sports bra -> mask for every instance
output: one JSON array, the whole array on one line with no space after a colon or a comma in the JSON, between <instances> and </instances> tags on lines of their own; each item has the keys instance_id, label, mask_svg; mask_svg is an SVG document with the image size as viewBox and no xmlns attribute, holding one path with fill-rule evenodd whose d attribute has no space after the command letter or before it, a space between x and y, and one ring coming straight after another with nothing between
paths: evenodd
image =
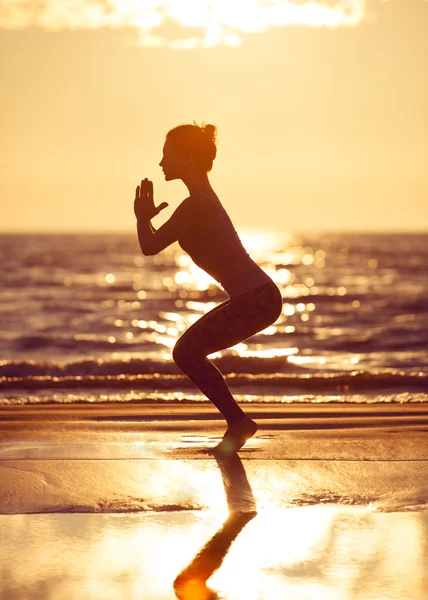
<instances>
[{"instance_id":1,"label":"sports bra","mask_svg":"<svg viewBox=\"0 0 428 600\"><path fill-rule=\"evenodd\" d=\"M204 194L197 194L208 200L209 204L200 222L191 225L180 235L178 242L180 246L192 259L196 265L205 271L218 282L231 297L235 297L262 285L273 281L250 256L245 249L229 216L219 200L215 201Z\"/></svg>"}]
</instances>

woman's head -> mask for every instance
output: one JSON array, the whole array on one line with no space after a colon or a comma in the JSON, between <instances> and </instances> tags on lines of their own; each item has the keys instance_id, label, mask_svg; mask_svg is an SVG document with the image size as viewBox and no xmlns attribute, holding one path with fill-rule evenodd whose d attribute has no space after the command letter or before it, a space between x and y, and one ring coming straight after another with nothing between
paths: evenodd
<instances>
[{"instance_id":1,"label":"woman's head","mask_svg":"<svg viewBox=\"0 0 428 600\"><path fill-rule=\"evenodd\" d=\"M194 125L190 124L181 125L172 129L167 133L165 143L163 149L163 156L159 165L163 168L166 180L170 180L184 177L190 172L208 173L212 168L212 164L216 156L216 144L217 128L211 124L203 124L200 126L193 120Z\"/></svg>"}]
</instances>

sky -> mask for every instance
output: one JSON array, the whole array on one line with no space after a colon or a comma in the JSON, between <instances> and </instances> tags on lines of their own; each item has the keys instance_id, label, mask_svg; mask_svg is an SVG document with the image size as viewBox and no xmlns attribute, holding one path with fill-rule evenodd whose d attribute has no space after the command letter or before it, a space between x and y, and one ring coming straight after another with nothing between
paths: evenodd
<instances>
[{"instance_id":1,"label":"sky","mask_svg":"<svg viewBox=\"0 0 428 600\"><path fill-rule=\"evenodd\" d=\"M188 194L182 181L165 182L159 165L166 131L182 123L214 123L218 128L218 152L209 180L237 228L260 228L287 231L338 231L385 232L428 231L428 2L424 0L43 0L0 0L0 126L0 232L132 231L135 227L133 203L136 186L145 176L154 182L155 204L170 203L152 222L159 227Z\"/></svg>"}]
</instances>

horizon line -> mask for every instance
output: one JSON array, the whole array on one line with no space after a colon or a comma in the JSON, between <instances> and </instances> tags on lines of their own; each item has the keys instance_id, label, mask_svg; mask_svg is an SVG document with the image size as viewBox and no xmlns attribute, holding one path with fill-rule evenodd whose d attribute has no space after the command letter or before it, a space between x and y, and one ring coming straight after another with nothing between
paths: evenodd
<instances>
[{"instance_id":1,"label":"horizon line","mask_svg":"<svg viewBox=\"0 0 428 600\"><path fill-rule=\"evenodd\" d=\"M247 226L237 227L238 230L247 231L262 232L274 234L334 234L340 233L345 234L383 235L424 234L428 234L428 227L419 229L413 228L406 228L398 229L394 228L388 229L372 229L338 228L328 229L324 228L316 229L286 229L282 230L267 227ZM21 230L17 229L5 230L0 229L0 235L85 235L132 234L136 233L134 229L92 229L78 230L74 229L60 230Z\"/></svg>"}]
</instances>

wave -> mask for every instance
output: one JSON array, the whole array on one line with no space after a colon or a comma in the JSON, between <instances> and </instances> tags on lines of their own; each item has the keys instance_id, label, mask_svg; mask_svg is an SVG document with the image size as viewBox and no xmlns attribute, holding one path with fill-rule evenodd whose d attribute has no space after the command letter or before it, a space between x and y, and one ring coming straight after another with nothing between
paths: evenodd
<instances>
[{"instance_id":1,"label":"wave","mask_svg":"<svg viewBox=\"0 0 428 600\"><path fill-rule=\"evenodd\" d=\"M323 316L328 322L321 325L313 323L297 324L292 332L287 330L288 319L282 319L276 330L267 337L263 332L253 335L249 343L265 345L267 341L272 345L282 348L294 345L313 351L350 352L381 352L390 353L396 351L417 352L426 350L428 346L428 320L411 313L408 324L395 322L393 313L384 316L384 322L380 323L377 316L371 316L357 325L352 320L352 315L339 317L333 310ZM0 340L0 347L5 352L12 350L16 355L49 351L53 354L67 352L68 356L85 354L102 355L113 351L134 352L156 351L160 346L153 337L157 330L147 325L144 332L133 330L133 336L128 340L124 333L130 328L128 324L114 333L114 346L111 342L111 326L100 321L97 325L97 333L77 333L72 335L66 330L59 330L56 321L50 328L46 323L44 332L30 332L26 334L10 332L7 340ZM82 329L87 326L88 314L92 315L95 311L90 305L83 308L73 308L74 325ZM62 307L49 307L54 312ZM83 316L79 326L79 314ZM290 319L290 324L296 323ZM175 342L171 337L170 342Z\"/></svg>"},{"instance_id":2,"label":"wave","mask_svg":"<svg viewBox=\"0 0 428 600\"><path fill-rule=\"evenodd\" d=\"M362 370L343 373L264 373L260 374L244 373L229 373L224 375L229 385L236 386L248 386L253 389L274 388L280 393L303 392L346 392L361 391L370 392L384 390L426 391L428 387L428 374L419 372L415 373L393 372L370 372ZM0 390L19 389L33 390L38 389L88 389L92 388L151 389L173 390L195 388L194 384L184 374L158 373L122 374L46 375L0 376Z\"/></svg>"},{"instance_id":3,"label":"wave","mask_svg":"<svg viewBox=\"0 0 428 600\"><path fill-rule=\"evenodd\" d=\"M89 375L100 376L157 374L180 374L179 370L173 361L133 357L131 358L111 359L91 358L61 363L53 361L37 361L33 360L25 361L0 361L0 378L39 376L61 377L70 376L80 376L84 377ZM271 357L264 359L257 357L244 357L233 355L228 355L213 359L214 363L219 366L223 373L247 373L251 374L270 373L276 373L286 370L290 372L303 372L302 367L288 363L284 357Z\"/></svg>"},{"instance_id":4,"label":"wave","mask_svg":"<svg viewBox=\"0 0 428 600\"><path fill-rule=\"evenodd\" d=\"M63 378L67 376L83 377L90 376L117 376L161 374L181 375L181 372L172 360L164 359L157 357L151 358L131 356L116 358L98 358L90 357L64 362L49 360L0 360L0 382L7 378L26 378L31 376ZM309 378L315 375L321 374L326 376L344 374L343 367L340 371L324 362L317 367L315 363L298 364L288 360L286 356L241 356L237 354L227 354L210 359L225 374L242 374L257 375L270 374L275 375L279 374L288 375L295 373ZM390 355L388 368L381 369L378 355L372 354L368 369L352 370L352 374L368 372L372 375L397 376L411 375L413 379L428 376L427 363L425 353L412 353L410 356L408 352L404 355L400 353Z\"/></svg>"}]
</instances>

